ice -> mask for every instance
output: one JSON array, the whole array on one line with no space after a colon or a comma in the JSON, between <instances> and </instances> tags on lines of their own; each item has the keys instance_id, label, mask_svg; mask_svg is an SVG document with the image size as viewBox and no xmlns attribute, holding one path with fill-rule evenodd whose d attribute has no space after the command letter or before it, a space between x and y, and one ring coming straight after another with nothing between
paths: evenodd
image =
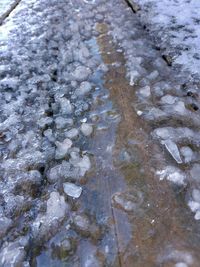
<instances>
[{"instance_id":1,"label":"ice","mask_svg":"<svg viewBox=\"0 0 200 267\"><path fill-rule=\"evenodd\" d=\"M191 169L190 172L190 174L192 178L193 179L197 181L200 181L200 164L195 163Z\"/></svg>"},{"instance_id":2,"label":"ice","mask_svg":"<svg viewBox=\"0 0 200 267\"><path fill-rule=\"evenodd\" d=\"M66 136L67 137L71 139L75 139L78 135L79 133L78 129L74 128L70 129L72 130L67 131Z\"/></svg>"},{"instance_id":3,"label":"ice","mask_svg":"<svg viewBox=\"0 0 200 267\"><path fill-rule=\"evenodd\" d=\"M140 18L144 24L148 26L151 35L158 41L160 46L167 51L167 54L174 54L175 56L173 60L175 64L181 64L182 70L188 70L192 73L197 73L200 66L199 59L200 54L199 45L200 39L199 22L198 11L200 7L199 2L192 0L173 0L171 1L167 0L159 1L153 0L150 2L147 0L136 0L136 3L141 6L140 14ZM188 33L186 36L186 31Z\"/></svg>"},{"instance_id":4,"label":"ice","mask_svg":"<svg viewBox=\"0 0 200 267\"><path fill-rule=\"evenodd\" d=\"M158 78L159 74L160 73L156 70L152 72L146 77L150 80L156 80L154 79Z\"/></svg>"},{"instance_id":5,"label":"ice","mask_svg":"<svg viewBox=\"0 0 200 267\"><path fill-rule=\"evenodd\" d=\"M79 198L81 195L82 191L82 187L76 185L72 183L67 183L69 182L63 184L63 186L64 192L69 196L75 198Z\"/></svg>"},{"instance_id":6,"label":"ice","mask_svg":"<svg viewBox=\"0 0 200 267\"><path fill-rule=\"evenodd\" d=\"M89 157L86 155L82 156L84 157L79 157L78 155L70 159L70 164L71 162L73 166L77 168L78 166L80 175L82 178L91 167L91 163Z\"/></svg>"},{"instance_id":7,"label":"ice","mask_svg":"<svg viewBox=\"0 0 200 267\"><path fill-rule=\"evenodd\" d=\"M86 123L82 123L81 128L80 129L82 133L86 136L90 136L92 134L93 130L93 128L91 124Z\"/></svg>"},{"instance_id":8,"label":"ice","mask_svg":"<svg viewBox=\"0 0 200 267\"><path fill-rule=\"evenodd\" d=\"M92 73L90 69L90 68L83 66L78 66L72 74L73 78L76 80L81 82L82 81L86 81L91 74Z\"/></svg>"},{"instance_id":9,"label":"ice","mask_svg":"<svg viewBox=\"0 0 200 267\"><path fill-rule=\"evenodd\" d=\"M79 88L75 90L75 94L78 96L82 96L90 92L92 88L92 87L91 83L90 83L86 81L85 81L81 83Z\"/></svg>"},{"instance_id":10,"label":"ice","mask_svg":"<svg viewBox=\"0 0 200 267\"><path fill-rule=\"evenodd\" d=\"M71 114L73 109L72 104L71 106L70 100L67 99L63 97L64 98L60 98L59 100L62 114Z\"/></svg>"},{"instance_id":11,"label":"ice","mask_svg":"<svg viewBox=\"0 0 200 267\"><path fill-rule=\"evenodd\" d=\"M51 125L53 121L54 120L50 117L43 117L45 118L41 118L38 122L38 123L41 128L45 128L47 126Z\"/></svg>"},{"instance_id":12,"label":"ice","mask_svg":"<svg viewBox=\"0 0 200 267\"><path fill-rule=\"evenodd\" d=\"M22 242L14 241L16 242L11 242L6 245L8 246L3 247L3 248L0 254L0 266L5 266L12 267L23 266L23 262L25 259L26 253L25 255L25 250L23 244L20 243Z\"/></svg>"},{"instance_id":13,"label":"ice","mask_svg":"<svg viewBox=\"0 0 200 267\"><path fill-rule=\"evenodd\" d=\"M184 172L183 172L177 168L172 166L167 166L166 168L160 171L157 171L156 173L160 178L160 180L166 179L178 185L184 185L185 183L186 176Z\"/></svg>"},{"instance_id":14,"label":"ice","mask_svg":"<svg viewBox=\"0 0 200 267\"><path fill-rule=\"evenodd\" d=\"M176 103L173 107L174 111L180 114L180 115L184 115L188 112L187 111L185 107L185 105L183 101L180 101L176 102Z\"/></svg>"},{"instance_id":15,"label":"ice","mask_svg":"<svg viewBox=\"0 0 200 267\"><path fill-rule=\"evenodd\" d=\"M12 224L12 220L8 218L4 217L6 216L1 216L0 219L0 238L3 238L8 230L11 226Z\"/></svg>"},{"instance_id":16,"label":"ice","mask_svg":"<svg viewBox=\"0 0 200 267\"><path fill-rule=\"evenodd\" d=\"M85 215L75 215L73 219L73 222L76 228L80 231L86 234L88 234L90 229L90 225L91 227L88 217Z\"/></svg>"},{"instance_id":17,"label":"ice","mask_svg":"<svg viewBox=\"0 0 200 267\"><path fill-rule=\"evenodd\" d=\"M36 239L37 237L39 242L42 238L48 239L52 234L52 232L56 232L58 227L63 220L63 219L67 217L67 215L69 208L65 201L64 196L61 196L58 192L54 191L50 193L50 197L47 201L47 209L45 214L39 214L33 223L32 227L33 235Z\"/></svg>"},{"instance_id":18,"label":"ice","mask_svg":"<svg viewBox=\"0 0 200 267\"><path fill-rule=\"evenodd\" d=\"M184 158L184 162L187 163L191 162L193 158L194 154L191 148L186 146L184 148L183 146L180 150L180 151Z\"/></svg>"},{"instance_id":19,"label":"ice","mask_svg":"<svg viewBox=\"0 0 200 267\"><path fill-rule=\"evenodd\" d=\"M131 212L136 212L142 203L143 201L143 197L142 192L138 191L131 192L131 191L129 192L118 192L113 195L112 200L114 205L124 210L124 211Z\"/></svg>"},{"instance_id":20,"label":"ice","mask_svg":"<svg viewBox=\"0 0 200 267\"><path fill-rule=\"evenodd\" d=\"M161 98L161 102L164 104L169 104L170 105L174 104L177 100L177 97L175 97L170 95L166 95Z\"/></svg>"},{"instance_id":21,"label":"ice","mask_svg":"<svg viewBox=\"0 0 200 267\"><path fill-rule=\"evenodd\" d=\"M61 159L65 157L67 154L70 147L71 149L72 144L73 144L71 140L68 138L67 138L62 142L56 141L56 143L55 143L57 147L56 152L56 156L55 154L56 159Z\"/></svg>"},{"instance_id":22,"label":"ice","mask_svg":"<svg viewBox=\"0 0 200 267\"><path fill-rule=\"evenodd\" d=\"M55 121L57 129L62 129L67 127L68 126L72 126L73 124L73 119L69 118L62 117L58 116L60 117L56 117Z\"/></svg>"},{"instance_id":23,"label":"ice","mask_svg":"<svg viewBox=\"0 0 200 267\"><path fill-rule=\"evenodd\" d=\"M62 165L56 165L56 166L50 169L47 174L47 178L50 183L54 183L61 178L61 174L59 173L61 173L61 169Z\"/></svg>"},{"instance_id":24,"label":"ice","mask_svg":"<svg viewBox=\"0 0 200 267\"><path fill-rule=\"evenodd\" d=\"M163 142L166 148L171 155L176 161L176 162L180 164L183 163L181 158L180 155L179 150L177 146L172 140L169 139L164 141Z\"/></svg>"},{"instance_id":25,"label":"ice","mask_svg":"<svg viewBox=\"0 0 200 267\"><path fill-rule=\"evenodd\" d=\"M183 262L178 262L180 263L176 263L175 266L176 267L188 267L188 265L187 264Z\"/></svg>"},{"instance_id":26,"label":"ice","mask_svg":"<svg viewBox=\"0 0 200 267\"><path fill-rule=\"evenodd\" d=\"M200 203L200 190L196 189L193 189L192 194L192 196L194 200L195 201Z\"/></svg>"},{"instance_id":27,"label":"ice","mask_svg":"<svg viewBox=\"0 0 200 267\"><path fill-rule=\"evenodd\" d=\"M194 201L190 201L189 200L188 205L192 211L193 212L198 212L196 211L200 210L200 203Z\"/></svg>"},{"instance_id":28,"label":"ice","mask_svg":"<svg viewBox=\"0 0 200 267\"><path fill-rule=\"evenodd\" d=\"M134 72L134 70L129 73L130 79L130 83L129 81L130 86L133 86L136 82L140 75L138 71L135 70Z\"/></svg>"},{"instance_id":29,"label":"ice","mask_svg":"<svg viewBox=\"0 0 200 267\"><path fill-rule=\"evenodd\" d=\"M139 90L140 95L146 98L150 97L151 93L150 87L148 85L144 87Z\"/></svg>"}]
</instances>

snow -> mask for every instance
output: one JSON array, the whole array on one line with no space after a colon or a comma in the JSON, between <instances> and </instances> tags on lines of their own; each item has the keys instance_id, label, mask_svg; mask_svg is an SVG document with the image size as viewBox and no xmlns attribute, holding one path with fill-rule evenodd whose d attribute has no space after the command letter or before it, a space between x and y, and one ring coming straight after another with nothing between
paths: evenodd
<instances>
[{"instance_id":1,"label":"snow","mask_svg":"<svg viewBox=\"0 0 200 267\"><path fill-rule=\"evenodd\" d=\"M0 19L2 15L9 9L12 4L16 2L16 0L1 0L0 5Z\"/></svg>"},{"instance_id":2,"label":"snow","mask_svg":"<svg viewBox=\"0 0 200 267\"><path fill-rule=\"evenodd\" d=\"M147 28L149 28L152 35L163 50L165 54L171 54L175 64L180 64L184 70L189 70L193 74L199 74L200 64L200 22L199 18L200 8L200 2L195 0L164 0L160 1L154 0L133 0L140 5L141 9L138 13L140 14L142 23L147 25Z\"/></svg>"}]
</instances>

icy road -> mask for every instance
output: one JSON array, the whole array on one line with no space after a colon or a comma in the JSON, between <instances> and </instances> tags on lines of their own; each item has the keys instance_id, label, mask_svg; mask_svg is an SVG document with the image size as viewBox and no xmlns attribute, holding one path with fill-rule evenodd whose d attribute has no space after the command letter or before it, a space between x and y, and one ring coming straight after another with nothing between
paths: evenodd
<instances>
[{"instance_id":1,"label":"icy road","mask_svg":"<svg viewBox=\"0 0 200 267\"><path fill-rule=\"evenodd\" d=\"M198 72L188 60L183 62L180 57L173 58L172 54L177 52L169 43L156 38L161 30L158 26L153 33L153 24L143 13L157 11L144 1L104 0L22 0L4 17L0 30L0 209L0 267L167 267L200 267L200 139L199 80Z\"/></svg>"}]
</instances>

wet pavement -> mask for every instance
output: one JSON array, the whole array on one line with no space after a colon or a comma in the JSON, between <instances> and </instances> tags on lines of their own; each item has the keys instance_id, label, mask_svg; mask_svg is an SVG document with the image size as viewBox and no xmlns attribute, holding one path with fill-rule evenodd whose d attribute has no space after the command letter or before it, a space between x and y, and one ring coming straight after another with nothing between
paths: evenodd
<instances>
[{"instance_id":1,"label":"wet pavement","mask_svg":"<svg viewBox=\"0 0 200 267\"><path fill-rule=\"evenodd\" d=\"M171 69L162 58L137 18L125 1L68 1L49 1L46 8L46 1L33 1L29 3L21 2L1 28L2 61L1 66L2 112L0 128L1 134L1 192L0 199L2 228L0 227L1 244L0 255L0 266L19 266L120 267L161 266L172 267L199 266L199 221L198 217L200 198L198 179L198 120L199 116L198 112L190 109L199 103L193 101L196 91L188 89L187 78L179 69Z\"/></svg>"}]
</instances>

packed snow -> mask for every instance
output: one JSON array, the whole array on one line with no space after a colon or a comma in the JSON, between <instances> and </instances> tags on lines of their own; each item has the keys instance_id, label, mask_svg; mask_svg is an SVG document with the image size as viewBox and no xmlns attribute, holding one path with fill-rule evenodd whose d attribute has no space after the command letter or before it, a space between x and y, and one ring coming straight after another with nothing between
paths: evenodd
<instances>
[{"instance_id":1,"label":"packed snow","mask_svg":"<svg viewBox=\"0 0 200 267\"><path fill-rule=\"evenodd\" d=\"M154 0L134 0L134 2L138 3L141 8L138 13L141 17L141 21L144 26L149 30L151 35L155 38L157 44L162 50L163 54L170 55L174 64L180 64L184 70L188 70L194 75L199 75L200 63L200 20L199 16L200 12L200 2L195 0L164 0L160 1Z\"/></svg>"}]
</instances>

